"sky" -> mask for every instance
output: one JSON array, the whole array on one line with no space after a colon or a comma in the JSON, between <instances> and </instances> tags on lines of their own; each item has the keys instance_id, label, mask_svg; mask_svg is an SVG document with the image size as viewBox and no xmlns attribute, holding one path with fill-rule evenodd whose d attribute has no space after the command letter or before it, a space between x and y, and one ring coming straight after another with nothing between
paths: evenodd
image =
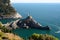
<instances>
[{"instance_id":1,"label":"sky","mask_svg":"<svg viewBox=\"0 0 60 40\"><path fill-rule=\"evenodd\" d=\"M60 0L11 0L11 3L60 3Z\"/></svg>"}]
</instances>

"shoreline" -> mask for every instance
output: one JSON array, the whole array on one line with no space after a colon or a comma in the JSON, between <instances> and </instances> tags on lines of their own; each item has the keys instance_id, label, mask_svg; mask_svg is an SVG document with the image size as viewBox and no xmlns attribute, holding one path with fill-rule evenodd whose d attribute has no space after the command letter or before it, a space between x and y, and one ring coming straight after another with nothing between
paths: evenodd
<instances>
[{"instance_id":1,"label":"shoreline","mask_svg":"<svg viewBox=\"0 0 60 40\"><path fill-rule=\"evenodd\" d=\"M3 19L19 19L23 17L18 13L14 13L16 14L6 15L4 15L0 16L0 20Z\"/></svg>"}]
</instances>

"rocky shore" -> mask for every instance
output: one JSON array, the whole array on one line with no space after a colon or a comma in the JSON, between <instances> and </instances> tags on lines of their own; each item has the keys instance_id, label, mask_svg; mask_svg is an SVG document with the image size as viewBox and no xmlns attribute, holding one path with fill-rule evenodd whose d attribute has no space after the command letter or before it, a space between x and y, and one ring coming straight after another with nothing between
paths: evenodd
<instances>
[{"instance_id":1,"label":"rocky shore","mask_svg":"<svg viewBox=\"0 0 60 40\"><path fill-rule=\"evenodd\" d=\"M18 13L13 13L15 14L6 15L2 15L1 14L0 19L11 19L9 18L14 19L22 18L22 16Z\"/></svg>"}]
</instances>

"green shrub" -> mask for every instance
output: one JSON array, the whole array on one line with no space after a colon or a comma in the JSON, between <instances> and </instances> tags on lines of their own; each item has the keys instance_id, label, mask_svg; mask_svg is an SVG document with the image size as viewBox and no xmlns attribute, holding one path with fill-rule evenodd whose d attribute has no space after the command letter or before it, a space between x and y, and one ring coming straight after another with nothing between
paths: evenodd
<instances>
[{"instance_id":1,"label":"green shrub","mask_svg":"<svg viewBox=\"0 0 60 40\"><path fill-rule=\"evenodd\" d=\"M59 39L51 35L43 34L38 34L34 33L33 35L29 37L29 40L33 39L34 40L59 40Z\"/></svg>"},{"instance_id":2,"label":"green shrub","mask_svg":"<svg viewBox=\"0 0 60 40\"><path fill-rule=\"evenodd\" d=\"M5 34L3 32L0 32L0 37L1 37Z\"/></svg>"},{"instance_id":3,"label":"green shrub","mask_svg":"<svg viewBox=\"0 0 60 40\"><path fill-rule=\"evenodd\" d=\"M2 23L0 21L0 27L2 27Z\"/></svg>"},{"instance_id":4,"label":"green shrub","mask_svg":"<svg viewBox=\"0 0 60 40\"><path fill-rule=\"evenodd\" d=\"M0 21L0 30L6 33L11 33L13 31L8 29L4 26L1 25L3 25Z\"/></svg>"}]
</instances>

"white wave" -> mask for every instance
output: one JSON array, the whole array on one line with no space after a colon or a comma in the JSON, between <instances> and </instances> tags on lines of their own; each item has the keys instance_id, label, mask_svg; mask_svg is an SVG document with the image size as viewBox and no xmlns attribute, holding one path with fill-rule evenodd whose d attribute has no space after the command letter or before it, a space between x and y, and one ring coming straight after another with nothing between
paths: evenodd
<instances>
[{"instance_id":1,"label":"white wave","mask_svg":"<svg viewBox=\"0 0 60 40\"><path fill-rule=\"evenodd\" d=\"M56 31L58 32L54 32L56 33L60 33L60 31Z\"/></svg>"},{"instance_id":2,"label":"white wave","mask_svg":"<svg viewBox=\"0 0 60 40\"><path fill-rule=\"evenodd\" d=\"M48 24L54 26L59 30L60 30L60 26L53 24Z\"/></svg>"}]
</instances>

